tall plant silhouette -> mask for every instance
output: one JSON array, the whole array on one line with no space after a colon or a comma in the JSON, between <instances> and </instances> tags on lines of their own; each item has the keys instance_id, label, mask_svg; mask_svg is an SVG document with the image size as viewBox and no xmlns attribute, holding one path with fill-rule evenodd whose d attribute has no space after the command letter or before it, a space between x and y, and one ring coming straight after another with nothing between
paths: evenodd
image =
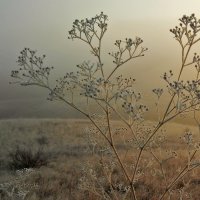
<instances>
[{"instance_id":1,"label":"tall plant silhouette","mask_svg":"<svg viewBox=\"0 0 200 200\"><path fill-rule=\"evenodd\" d=\"M68 38L74 40L79 40L87 44L96 59L96 64L84 61L83 63L76 66L77 71L66 73L64 77L59 78L55 87L51 86L49 78L53 68L45 65L45 55L41 56L37 56L37 52L27 48L21 51L20 55L17 62L20 67L16 70L12 71L11 76L16 79L15 83L18 83L23 86L29 86L34 85L45 88L49 91L49 100L57 100L65 103L84 115L90 121L92 126L88 128L85 133L88 137L88 141L94 154L99 156L99 162L100 170L99 174L92 165L85 165L83 172L83 176L80 182L80 188L96 195L97 199L140 199L142 195L140 188L141 180L148 176L156 177L159 182L160 196L155 198L162 200L167 196L173 197L173 192L185 175L192 170L196 169L200 164L198 154L199 146L197 140L194 139L190 130L186 130L185 134L182 138L186 145L187 158L182 167L172 172L168 172L168 167L170 162L178 162L177 156L179 153L170 148L166 151L167 135L163 135L163 126L180 115L190 112L194 114L194 119L198 122L196 115L199 110L200 100L200 83L199 79L200 65L200 58L195 52L190 60L192 47L200 41L200 22L194 14L188 16L184 15L180 20L180 25L170 30L176 40L181 48L181 66L178 74L176 75L171 71L164 73L162 77L166 84L166 88L156 88L152 90L158 101L161 101L164 92L170 97L164 108L158 113L159 106L158 102L154 113L159 115L158 120L153 122L144 119L144 115L148 110L147 106L142 103L142 95L135 87L135 79L131 77L125 77L122 75L115 77L115 72L122 69L124 64L138 59L143 56L147 49L142 46L143 40L139 37L116 40L115 44L115 50L109 54L113 60L113 67L111 71L107 73L105 71L106 64L102 61L102 48L103 38L107 30L107 25L108 17L103 12L89 19L74 21ZM182 74L187 66L196 66L190 70L196 70L196 76L190 80L186 80L182 79ZM94 104L98 109L94 115L88 108L90 104ZM82 106L78 103L77 94L80 95L81 101L85 101L87 106ZM120 122L117 126L113 120L117 118ZM151 194L147 197L151 200ZM143 181L144 188L146 186Z\"/></svg>"}]
</instances>

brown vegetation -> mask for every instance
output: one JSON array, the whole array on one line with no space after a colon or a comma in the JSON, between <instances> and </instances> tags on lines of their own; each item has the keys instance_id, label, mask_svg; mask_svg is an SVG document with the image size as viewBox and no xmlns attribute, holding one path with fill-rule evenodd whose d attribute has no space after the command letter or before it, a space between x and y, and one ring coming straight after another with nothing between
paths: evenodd
<instances>
[{"instance_id":1,"label":"brown vegetation","mask_svg":"<svg viewBox=\"0 0 200 200\"><path fill-rule=\"evenodd\" d=\"M0 193L2 198L6 195L1 184L10 183L10 187L17 188L23 191L28 188L28 192L25 199L34 200L48 200L52 199L69 200L85 199L92 200L102 199L90 191L83 192L80 188L80 181L83 176L82 171L87 164L95 165L98 180L100 181L104 172L102 167L103 161L99 162L99 155L95 154L92 155L89 150L83 134L84 127L88 126L88 122L83 120L5 120L0 121L0 142L1 160L9 164L8 152L14 147L17 142L20 147L25 145L33 147L31 149L37 149L42 146L47 156L48 164L32 171L30 174L21 176L17 173L14 173L5 166L1 165L0 174L0 182L1 188ZM160 175L159 164L153 158L152 154L146 152L143 156L142 163L143 169L141 169L144 173L135 184L135 188L138 194L138 198L146 200L153 199L157 199L160 194L164 189L164 178ZM182 135L187 125L173 123L166 127L167 133L170 139L164 143L169 145L179 152L180 157L169 160L165 165L166 171L166 178L171 181L176 174L187 161L187 157L185 153L185 147L183 143L177 143L177 139ZM183 199L189 199L189 194L193 195L190 199L198 200L200 195L199 187L200 185L200 170L196 169L187 176L179 180L173 187L173 200L178 199L181 192L183 195ZM112 179L113 189L118 193L123 193L126 188L120 187L119 183L124 179L119 168L116 166L112 173ZM131 163L132 159L136 154L132 155L131 151L127 151L125 163ZM120 150L122 156L126 150L126 147L122 145L117 145ZM110 186L106 184L104 187L106 193L110 194L111 190ZM153 151L159 157L161 148L154 148ZM194 131L198 131L193 127L188 127ZM148 162L149 158L152 158L152 163ZM161 150L164 151L169 147L167 146ZM120 126L116 120L115 125ZM177 135L173 134L173 131L176 131ZM42 141L37 142L39 137Z\"/></svg>"}]
</instances>

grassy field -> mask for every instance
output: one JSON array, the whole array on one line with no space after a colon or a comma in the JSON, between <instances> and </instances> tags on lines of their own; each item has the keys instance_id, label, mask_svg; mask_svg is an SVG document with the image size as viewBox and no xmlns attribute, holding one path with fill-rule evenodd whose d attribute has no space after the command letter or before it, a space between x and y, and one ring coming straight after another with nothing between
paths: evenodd
<instances>
[{"instance_id":1,"label":"grassy field","mask_svg":"<svg viewBox=\"0 0 200 200\"><path fill-rule=\"evenodd\" d=\"M34 200L72 200L81 199L90 200L99 198L93 194L87 191L83 192L79 187L79 183L82 176L82 169L86 162L92 163L98 168L99 159L98 155L92 154L88 151L90 147L86 141L85 129L89 126L89 122L85 120L61 119L14 119L12 120L0 120L0 199L13 199L8 196L14 196L14 199L20 199L20 197L27 195L25 199ZM190 130L196 134L195 138L199 138L199 133L196 127L181 124L171 123L166 129L167 140L161 151L171 149L178 152L179 156L176 160L170 160L166 165L167 172L165 177L169 180L172 179L176 170L180 170L183 165L187 162L185 147L179 140L186 128L190 128ZM14 170L9 167L12 160L11 155L17 148L28 149L34 152L40 151L44 154L47 164L38 168L26 170ZM163 188L163 181L152 175L157 172L153 170L151 172L141 176L136 186L136 191L139 195L139 200L156 199ZM195 170L175 185L174 192L174 199L178 199L179 193L184 189L183 199L200 199L200 170ZM116 143L117 148L120 149L121 155L127 150L125 163L130 163L137 152L126 149L117 138ZM116 168L115 175L115 182L119 182L120 172ZM144 166L147 166L145 156L148 160L152 155L145 153L143 161ZM154 148L154 154L160 155L161 148ZM153 162L151 169L159 168L158 163ZM116 127L121 125L117 121L113 122ZM146 167L145 171L150 169ZM182 185L188 185L184 188ZM199 154L197 158L199 161Z\"/></svg>"}]
</instances>

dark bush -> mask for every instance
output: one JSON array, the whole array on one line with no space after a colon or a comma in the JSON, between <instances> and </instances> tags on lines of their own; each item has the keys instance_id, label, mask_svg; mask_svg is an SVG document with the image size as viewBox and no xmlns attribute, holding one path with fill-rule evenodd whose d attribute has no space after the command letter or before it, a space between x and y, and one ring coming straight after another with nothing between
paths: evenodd
<instances>
[{"instance_id":1,"label":"dark bush","mask_svg":"<svg viewBox=\"0 0 200 200\"><path fill-rule=\"evenodd\" d=\"M18 170L26 168L38 168L47 164L47 157L46 157L44 152L40 149L36 151L34 151L29 148L23 148L17 147L14 151L9 153L10 160L9 165L10 169L14 170Z\"/></svg>"},{"instance_id":2,"label":"dark bush","mask_svg":"<svg viewBox=\"0 0 200 200\"><path fill-rule=\"evenodd\" d=\"M42 146L43 145L48 145L49 142L47 137L46 136L42 136L37 138L36 139L37 143Z\"/></svg>"}]
</instances>

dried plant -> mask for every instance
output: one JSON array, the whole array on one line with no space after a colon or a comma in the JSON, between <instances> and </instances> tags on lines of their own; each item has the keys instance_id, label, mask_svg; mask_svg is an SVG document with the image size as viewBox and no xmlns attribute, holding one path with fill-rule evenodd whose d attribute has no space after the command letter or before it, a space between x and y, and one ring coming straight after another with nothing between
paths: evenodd
<instances>
[{"instance_id":1,"label":"dried plant","mask_svg":"<svg viewBox=\"0 0 200 200\"><path fill-rule=\"evenodd\" d=\"M26 178L30 176L33 172L34 174L34 170L30 168L22 168L24 169L17 170L16 173L16 178L8 182L2 183L0 185L0 198L3 200L15 200L15 199L19 200L23 200L27 199L27 195L28 195L30 190L37 187L37 185L34 185L26 183Z\"/></svg>"},{"instance_id":2,"label":"dried plant","mask_svg":"<svg viewBox=\"0 0 200 200\"><path fill-rule=\"evenodd\" d=\"M97 199L158 199L171 198L181 199L185 196L193 196L188 192L184 177L191 172L200 166L200 161L198 155L199 148L198 139L194 139L190 130L185 130L185 135L181 138L183 142L175 141L184 145L187 153L187 158L182 158L182 165L173 170L173 172L168 170L169 163L176 163L177 159L181 157L181 153L172 147L168 147L166 152L167 135L165 131L165 125L172 120L181 115L188 113L193 113L198 126L199 126L197 115L200 108L200 83L199 79L200 65L200 58L196 52L191 60L190 58L192 47L196 45L200 40L200 20L193 14L189 16L184 15L180 20L180 25L170 30L181 47L181 64L179 72L177 76L171 71L164 73L163 78L166 84L166 88L156 88L152 90L157 99L155 112L159 115L157 121L151 122L145 119L144 114L148 111L148 107L142 103L143 101L141 93L135 88L135 79L131 77L126 78L122 75L114 77L115 72L121 68L126 63L143 56L147 49L142 46L143 40L138 37L115 41L115 50L109 54L113 60L113 68L109 73L105 73L104 63L102 61L102 40L107 30L107 25L108 17L103 12L90 19L80 20L75 20L71 29L68 33L69 39L82 41L89 46L92 54L97 58L96 63L84 62L76 66L78 71L69 72L63 77L58 79L55 87L52 87L49 82L49 77L53 68L45 65L45 55L38 57L36 51L26 48L22 51L17 62L19 66L18 70L12 71L11 76L16 79L16 82L23 86L35 85L45 88L49 91L49 101L57 100L65 103L84 115L93 124L85 132L93 154L99 157L99 160L93 168L90 163L86 165L83 170L83 177L80 181L80 189L94 194ZM144 181L146 176L150 177L154 180L160 181L157 190L160 190L160 196L153 197L151 192L153 187ZM197 71L194 78L190 80L184 80L182 76L184 69L189 66ZM169 95L169 99L165 106L162 110L158 107L164 93ZM82 101L88 102L84 107L79 105L75 94L79 94ZM93 112L86 107L93 104L99 108L97 113L93 114ZM120 122L118 127L113 120L117 118Z\"/></svg>"},{"instance_id":3,"label":"dried plant","mask_svg":"<svg viewBox=\"0 0 200 200\"><path fill-rule=\"evenodd\" d=\"M19 170L31 168L38 168L47 164L47 157L42 150L43 149L40 149L34 152L32 149L28 148L17 147L14 151L9 153L10 162L9 163L9 168L11 168L13 170Z\"/></svg>"}]
</instances>

